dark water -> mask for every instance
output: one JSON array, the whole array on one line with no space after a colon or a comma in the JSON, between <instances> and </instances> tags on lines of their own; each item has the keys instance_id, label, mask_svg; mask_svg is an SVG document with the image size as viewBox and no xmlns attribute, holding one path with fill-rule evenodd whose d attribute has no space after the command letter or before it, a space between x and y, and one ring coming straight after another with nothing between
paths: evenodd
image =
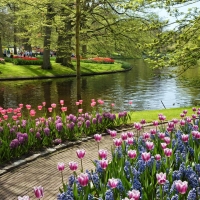
<instances>
[{"instance_id":1,"label":"dark water","mask_svg":"<svg viewBox=\"0 0 200 200\"><path fill-rule=\"evenodd\" d=\"M192 105L195 99L200 99L200 88L186 87L177 79L161 80L153 75L152 70L141 60L132 60L133 69L130 71L122 73L82 77L81 86L82 93L81 94L83 101L83 112L87 112L91 110L91 106L90 105L91 99L102 99L105 103L104 109L109 110L111 103L115 103L114 111L133 110L138 110L163 109L163 103L166 108L188 106ZM52 102L58 104L60 100L64 100L65 104L68 108L68 113L76 113L77 107L75 104L77 95L76 92L76 78L62 78L58 79L54 79L21 81L0 81L0 106L7 108L11 107L14 108L18 107L18 103L30 104L36 109L44 100L49 108ZM191 77L198 75L199 72L198 69L191 71L185 75ZM133 101L132 105L129 105L129 101ZM157 70L157 74L162 73Z\"/></svg>"}]
</instances>

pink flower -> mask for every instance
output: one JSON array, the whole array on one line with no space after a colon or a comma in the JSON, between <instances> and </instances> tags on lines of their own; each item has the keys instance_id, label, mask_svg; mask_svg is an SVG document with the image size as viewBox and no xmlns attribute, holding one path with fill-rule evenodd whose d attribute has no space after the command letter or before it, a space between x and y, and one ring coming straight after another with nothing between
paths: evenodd
<instances>
[{"instance_id":1,"label":"pink flower","mask_svg":"<svg viewBox=\"0 0 200 200\"><path fill-rule=\"evenodd\" d=\"M165 143L161 143L162 150L163 148L164 150L167 146L167 144Z\"/></svg>"},{"instance_id":2,"label":"pink flower","mask_svg":"<svg viewBox=\"0 0 200 200\"><path fill-rule=\"evenodd\" d=\"M30 109L30 116L33 117L35 116L36 112L36 111L32 109L31 111Z\"/></svg>"},{"instance_id":3,"label":"pink flower","mask_svg":"<svg viewBox=\"0 0 200 200\"><path fill-rule=\"evenodd\" d=\"M170 144L171 141L170 137L164 137L164 140L167 145Z\"/></svg>"},{"instance_id":4,"label":"pink flower","mask_svg":"<svg viewBox=\"0 0 200 200\"><path fill-rule=\"evenodd\" d=\"M127 140L128 136L127 133L121 133L121 139L123 140Z\"/></svg>"},{"instance_id":5,"label":"pink flower","mask_svg":"<svg viewBox=\"0 0 200 200\"><path fill-rule=\"evenodd\" d=\"M44 197L44 191L43 187L39 186L40 187L34 187L33 190L34 188L34 193L36 197L36 198L40 199L40 198Z\"/></svg>"},{"instance_id":6,"label":"pink flower","mask_svg":"<svg viewBox=\"0 0 200 200\"><path fill-rule=\"evenodd\" d=\"M63 171L65 169L65 165L62 161L60 164L60 161L57 165L57 169L60 171Z\"/></svg>"},{"instance_id":7,"label":"pink flower","mask_svg":"<svg viewBox=\"0 0 200 200\"><path fill-rule=\"evenodd\" d=\"M19 104L19 107L22 108L23 108L23 104Z\"/></svg>"},{"instance_id":8,"label":"pink flower","mask_svg":"<svg viewBox=\"0 0 200 200\"><path fill-rule=\"evenodd\" d=\"M114 107L116 105L113 103L111 103L111 107Z\"/></svg>"},{"instance_id":9,"label":"pink flower","mask_svg":"<svg viewBox=\"0 0 200 200\"><path fill-rule=\"evenodd\" d=\"M52 107L49 107L48 110L50 112L52 112Z\"/></svg>"},{"instance_id":10,"label":"pink flower","mask_svg":"<svg viewBox=\"0 0 200 200\"><path fill-rule=\"evenodd\" d=\"M155 135L156 134L156 130L155 129L151 129L150 132L151 135Z\"/></svg>"},{"instance_id":11,"label":"pink flower","mask_svg":"<svg viewBox=\"0 0 200 200\"><path fill-rule=\"evenodd\" d=\"M132 101L129 101L130 106L132 103Z\"/></svg>"},{"instance_id":12,"label":"pink flower","mask_svg":"<svg viewBox=\"0 0 200 200\"><path fill-rule=\"evenodd\" d=\"M181 135L181 137L183 142L188 142L189 138L189 135L185 134Z\"/></svg>"},{"instance_id":13,"label":"pink flower","mask_svg":"<svg viewBox=\"0 0 200 200\"><path fill-rule=\"evenodd\" d=\"M183 118L185 117L185 114L184 113L180 113L180 117Z\"/></svg>"},{"instance_id":14,"label":"pink flower","mask_svg":"<svg viewBox=\"0 0 200 200\"><path fill-rule=\"evenodd\" d=\"M170 157L172 154L172 149L166 148L165 147L164 152L167 157Z\"/></svg>"},{"instance_id":15,"label":"pink flower","mask_svg":"<svg viewBox=\"0 0 200 200\"><path fill-rule=\"evenodd\" d=\"M148 162L150 160L151 156L150 152L144 152L141 154L143 161Z\"/></svg>"},{"instance_id":16,"label":"pink flower","mask_svg":"<svg viewBox=\"0 0 200 200\"><path fill-rule=\"evenodd\" d=\"M78 163L76 162L71 161L70 163L69 161L69 166L70 170L75 171L76 171L78 167Z\"/></svg>"},{"instance_id":17,"label":"pink flower","mask_svg":"<svg viewBox=\"0 0 200 200\"><path fill-rule=\"evenodd\" d=\"M150 135L151 137L150 133L146 132L144 134L143 132L143 136L142 134L144 140L146 140L150 139Z\"/></svg>"},{"instance_id":18,"label":"pink flower","mask_svg":"<svg viewBox=\"0 0 200 200\"><path fill-rule=\"evenodd\" d=\"M31 105L28 105L27 103L26 107L29 111L31 109Z\"/></svg>"},{"instance_id":19,"label":"pink flower","mask_svg":"<svg viewBox=\"0 0 200 200\"><path fill-rule=\"evenodd\" d=\"M178 119L174 119L172 120L174 124L176 124L180 121Z\"/></svg>"},{"instance_id":20,"label":"pink flower","mask_svg":"<svg viewBox=\"0 0 200 200\"><path fill-rule=\"evenodd\" d=\"M95 102L95 99L91 99L91 102Z\"/></svg>"},{"instance_id":21,"label":"pink flower","mask_svg":"<svg viewBox=\"0 0 200 200\"><path fill-rule=\"evenodd\" d=\"M108 164L108 160L104 159L103 159L99 161L101 168L105 170L107 168Z\"/></svg>"},{"instance_id":22,"label":"pink flower","mask_svg":"<svg viewBox=\"0 0 200 200\"><path fill-rule=\"evenodd\" d=\"M42 105L45 106L46 106L46 102L42 102Z\"/></svg>"},{"instance_id":23,"label":"pink flower","mask_svg":"<svg viewBox=\"0 0 200 200\"><path fill-rule=\"evenodd\" d=\"M108 184L112 189L116 188L118 184L118 180L114 178L110 179L108 179Z\"/></svg>"},{"instance_id":24,"label":"pink flower","mask_svg":"<svg viewBox=\"0 0 200 200\"><path fill-rule=\"evenodd\" d=\"M133 145L134 141L134 138L129 138L128 137L127 142L129 145Z\"/></svg>"},{"instance_id":25,"label":"pink flower","mask_svg":"<svg viewBox=\"0 0 200 200\"><path fill-rule=\"evenodd\" d=\"M142 125L139 123L134 123L134 128L138 130L141 130L142 129Z\"/></svg>"},{"instance_id":26,"label":"pink flower","mask_svg":"<svg viewBox=\"0 0 200 200\"><path fill-rule=\"evenodd\" d=\"M166 118L167 117L162 114L159 114L159 119L160 121L164 121Z\"/></svg>"},{"instance_id":27,"label":"pink flower","mask_svg":"<svg viewBox=\"0 0 200 200\"><path fill-rule=\"evenodd\" d=\"M18 117L17 115L13 115L12 118L15 122L16 121Z\"/></svg>"},{"instance_id":28,"label":"pink flower","mask_svg":"<svg viewBox=\"0 0 200 200\"><path fill-rule=\"evenodd\" d=\"M38 105L38 110L42 110L42 105Z\"/></svg>"},{"instance_id":29,"label":"pink flower","mask_svg":"<svg viewBox=\"0 0 200 200\"><path fill-rule=\"evenodd\" d=\"M54 103L52 103L51 106L52 108L56 108L56 104Z\"/></svg>"},{"instance_id":30,"label":"pink flower","mask_svg":"<svg viewBox=\"0 0 200 200\"><path fill-rule=\"evenodd\" d=\"M100 99L98 99L97 102L101 105L105 104L104 103L104 101Z\"/></svg>"},{"instance_id":31,"label":"pink flower","mask_svg":"<svg viewBox=\"0 0 200 200\"><path fill-rule=\"evenodd\" d=\"M145 124L146 122L145 118L144 120L143 118L140 122L141 124Z\"/></svg>"},{"instance_id":32,"label":"pink flower","mask_svg":"<svg viewBox=\"0 0 200 200\"><path fill-rule=\"evenodd\" d=\"M29 196L22 196L24 197L19 196L18 199L19 200L30 200Z\"/></svg>"},{"instance_id":33,"label":"pink flower","mask_svg":"<svg viewBox=\"0 0 200 200\"><path fill-rule=\"evenodd\" d=\"M180 125L183 126L184 126L186 122L184 121L186 120L180 120Z\"/></svg>"},{"instance_id":34,"label":"pink flower","mask_svg":"<svg viewBox=\"0 0 200 200\"><path fill-rule=\"evenodd\" d=\"M137 154L136 150L129 150L128 153L129 158L132 159L136 158Z\"/></svg>"},{"instance_id":35,"label":"pink flower","mask_svg":"<svg viewBox=\"0 0 200 200\"><path fill-rule=\"evenodd\" d=\"M197 117L197 115L196 114L192 114L192 119L196 119Z\"/></svg>"},{"instance_id":36,"label":"pink flower","mask_svg":"<svg viewBox=\"0 0 200 200\"><path fill-rule=\"evenodd\" d=\"M135 200L139 200L140 196L140 191L138 190L133 189L132 191L128 191L128 196L131 200L133 198Z\"/></svg>"},{"instance_id":37,"label":"pink flower","mask_svg":"<svg viewBox=\"0 0 200 200\"><path fill-rule=\"evenodd\" d=\"M80 103L78 102L76 102L77 107Z\"/></svg>"},{"instance_id":38,"label":"pink flower","mask_svg":"<svg viewBox=\"0 0 200 200\"><path fill-rule=\"evenodd\" d=\"M158 135L160 139L164 139L165 135L165 133L161 133L163 132L159 133L159 135Z\"/></svg>"},{"instance_id":39,"label":"pink flower","mask_svg":"<svg viewBox=\"0 0 200 200\"><path fill-rule=\"evenodd\" d=\"M85 155L85 150L83 149L78 149L76 152L79 159L83 159Z\"/></svg>"},{"instance_id":40,"label":"pink flower","mask_svg":"<svg viewBox=\"0 0 200 200\"><path fill-rule=\"evenodd\" d=\"M83 187L87 186L88 182L89 182L89 178L87 173L81 173L78 177L78 181L81 186Z\"/></svg>"},{"instance_id":41,"label":"pink flower","mask_svg":"<svg viewBox=\"0 0 200 200\"><path fill-rule=\"evenodd\" d=\"M79 104L82 104L83 102L83 100L79 100Z\"/></svg>"},{"instance_id":42,"label":"pink flower","mask_svg":"<svg viewBox=\"0 0 200 200\"><path fill-rule=\"evenodd\" d=\"M116 137L117 133L114 129L113 131L110 131L110 135L112 138Z\"/></svg>"},{"instance_id":43,"label":"pink flower","mask_svg":"<svg viewBox=\"0 0 200 200\"><path fill-rule=\"evenodd\" d=\"M155 157L155 158L157 161L161 160L161 155L160 154L156 154Z\"/></svg>"},{"instance_id":44,"label":"pink flower","mask_svg":"<svg viewBox=\"0 0 200 200\"><path fill-rule=\"evenodd\" d=\"M67 110L67 107L61 107L61 111L64 112L68 111Z\"/></svg>"},{"instance_id":45,"label":"pink flower","mask_svg":"<svg viewBox=\"0 0 200 200\"><path fill-rule=\"evenodd\" d=\"M114 139L113 140L114 144L117 148L118 147L122 145L122 139L120 138L116 138Z\"/></svg>"},{"instance_id":46,"label":"pink flower","mask_svg":"<svg viewBox=\"0 0 200 200\"><path fill-rule=\"evenodd\" d=\"M183 110L183 113L186 115L188 111L187 110Z\"/></svg>"},{"instance_id":47,"label":"pink flower","mask_svg":"<svg viewBox=\"0 0 200 200\"><path fill-rule=\"evenodd\" d=\"M149 150L152 150L154 147L154 143L149 141L146 141L145 144L146 144L146 148Z\"/></svg>"},{"instance_id":48,"label":"pink flower","mask_svg":"<svg viewBox=\"0 0 200 200\"><path fill-rule=\"evenodd\" d=\"M95 134L94 137L95 141L100 142L102 137L102 135L100 134Z\"/></svg>"},{"instance_id":49,"label":"pink flower","mask_svg":"<svg viewBox=\"0 0 200 200\"><path fill-rule=\"evenodd\" d=\"M157 121L153 121L153 125L156 126L158 126L159 122Z\"/></svg>"},{"instance_id":50,"label":"pink flower","mask_svg":"<svg viewBox=\"0 0 200 200\"><path fill-rule=\"evenodd\" d=\"M60 100L61 107L62 106L64 105L64 100Z\"/></svg>"},{"instance_id":51,"label":"pink flower","mask_svg":"<svg viewBox=\"0 0 200 200\"><path fill-rule=\"evenodd\" d=\"M182 182L181 180L176 180L175 183L176 189L177 189L179 193L184 194L187 192L188 186L188 182L186 181Z\"/></svg>"},{"instance_id":52,"label":"pink flower","mask_svg":"<svg viewBox=\"0 0 200 200\"><path fill-rule=\"evenodd\" d=\"M189 117L187 117L186 120L188 123L191 123L192 119Z\"/></svg>"},{"instance_id":53,"label":"pink flower","mask_svg":"<svg viewBox=\"0 0 200 200\"><path fill-rule=\"evenodd\" d=\"M194 112L197 110L196 107L193 107L192 110Z\"/></svg>"},{"instance_id":54,"label":"pink flower","mask_svg":"<svg viewBox=\"0 0 200 200\"><path fill-rule=\"evenodd\" d=\"M130 138L132 138L134 135L134 133L132 132L127 132L127 136Z\"/></svg>"},{"instance_id":55,"label":"pink flower","mask_svg":"<svg viewBox=\"0 0 200 200\"><path fill-rule=\"evenodd\" d=\"M158 183L162 185L165 184L166 180L166 173L162 173L162 172L158 174L156 174L156 176Z\"/></svg>"},{"instance_id":56,"label":"pink flower","mask_svg":"<svg viewBox=\"0 0 200 200\"><path fill-rule=\"evenodd\" d=\"M92 102L91 105L91 107L94 107L96 104L96 102Z\"/></svg>"},{"instance_id":57,"label":"pink flower","mask_svg":"<svg viewBox=\"0 0 200 200\"><path fill-rule=\"evenodd\" d=\"M107 150L100 149L98 152L99 153L99 157L102 159L106 159L107 157L107 153L108 155Z\"/></svg>"},{"instance_id":58,"label":"pink flower","mask_svg":"<svg viewBox=\"0 0 200 200\"><path fill-rule=\"evenodd\" d=\"M78 112L81 113L83 112L83 109L78 109Z\"/></svg>"}]
</instances>

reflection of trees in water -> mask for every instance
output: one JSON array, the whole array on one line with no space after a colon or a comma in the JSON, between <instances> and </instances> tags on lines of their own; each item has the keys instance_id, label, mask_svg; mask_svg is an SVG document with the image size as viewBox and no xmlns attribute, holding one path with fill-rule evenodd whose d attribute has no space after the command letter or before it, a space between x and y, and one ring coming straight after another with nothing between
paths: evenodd
<instances>
[{"instance_id":1,"label":"reflection of trees in water","mask_svg":"<svg viewBox=\"0 0 200 200\"><path fill-rule=\"evenodd\" d=\"M54 103L52 102L51 101L51 90L52 80L50 81L41 82L41 87L43 91L44 96L44 100L46 103L46 107L48 107L46 108L51 107L51 103Z\"/></svg>"}]
</instances>

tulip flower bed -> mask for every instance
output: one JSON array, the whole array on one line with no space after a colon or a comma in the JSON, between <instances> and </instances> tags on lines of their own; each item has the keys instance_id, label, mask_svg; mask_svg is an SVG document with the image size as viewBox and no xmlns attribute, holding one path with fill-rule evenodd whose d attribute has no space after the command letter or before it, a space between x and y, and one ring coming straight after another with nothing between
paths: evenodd
<instances>
[{"instance_id":1,"label":"tulip flower bed","mask_svg":"<svg viewBox=\"0 0 200 200\"><path fill-rule=\"evenodd\" d=\"M93 99L91 103L92 108L94 109L92 113L83 113L82 109L77 107L82 105L83 101L76 102L77 108L77 115L67 114L67 107L64 106L64 101L60 99L60 106L52 102L51 107L47 108L45 102L38 106L37 111L29 105L24 106L23 104L19 104L19 108L11 108L5 109L1 107L0 108L0 164L7 162L13 159L19 158L23 155L28 154L37 150L59 144L62 142L76 140L93 134L97 132L103 131L107 128L111 128L118 125L126 124L129 119L129 114L125 111L118 114L114 114L110 112L102 112L104 102L100 99L96 101ZM59 115L56 114L56 109L59 110Z\"/></svg>"},{"instance_id":2,"label":"tulip flower bed","mask_svg":"<svg viewBox=\"0 0 200 200\"><path fill-rule=\"evenodd\" d=\"M200 199L200 126L200 122L196 115L200 115L200 109L193 108L193 111L198 113L193 114L192 117L187 117L187 112L185 109L181 115L181 120L173 119L167 125L163 123L166 119L165 115L159 114L159 120L153 122L154 127L148 132L142 132L145 119L138 123L134 123L135 132L124 132L119 135L115 130L109 129L106 131L109 133L114 144L111 148L111 160L108 160L108 153L105 149L100 149L101 134L95 134L94 138L97 142L97 152L99 156L94 162L95 167L95 171L84 169L84 157L88 153L83 149L77 149L77 158L82 160L79 168L77 162L73 161L69 163L69 167L72 173L66 184L62 175L62 188L60 188L60 193L57 198L59 200L91 200L95 199L112 200L157 200L155 199L164 200L196 200ZM65 167L65 163L58 163L57 169L62 172Z\"/></svg>"}]
</instances>

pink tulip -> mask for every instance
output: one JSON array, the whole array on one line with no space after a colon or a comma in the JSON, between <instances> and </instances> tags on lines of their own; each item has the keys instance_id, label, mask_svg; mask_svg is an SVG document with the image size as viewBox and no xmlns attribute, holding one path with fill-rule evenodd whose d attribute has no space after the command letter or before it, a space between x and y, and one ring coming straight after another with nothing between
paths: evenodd
<instances>
[{"instance_id":1,"label":"pink tulip","mask_svg":"<svg viewBox=\"0 0 200 200\"><path fill-rule=\"evenodd\" d=\"M116 147L120 147L122 144L122 139L120 138L117 138L113 139L114 144Z\"/></svg>"},{"instance_id":2,"label":"pink tulip","mask_svg":"<svg viewBox=\"0 0 200 200\"><path fill-rule=\"evenodd\" d=\"M91 105L91 107L94 107L96 104L96 102L92 102Z\"/></svg>"},{"instance_id":3,"label":"pink tulip","mask_svg":"<svg viewBox=\"0 0 200 200\"><path fill-rule=\"evenodd\" d=\"M102 137L102 135L100 134L96 134L95 133L94 138L96 142L100 142Z\"/></svg>"},{"instance_id":4,"label":"pink tulip","mask_svg":"<svg viewBox=\"0 0 200 200\"><path fill-rule=\"evenodd\" d=\"M42 105L45 106L46 106L46 102L42 102Z\"/></svg>"},{"instance_id":5,"label":"pink tulip","mask_svg":"<svg viewBox=\"0 0 200 200\"><path fill-rule=\"evenodd\" d=\"M149 150L152 150L154 147L154 143L149 141L146 141L145 144L146 144L146 148Z\"/></svg>"},{"instance_id":6,"label":"pink tulip","mask_svg":"<svg viewBox=\"0 0 200 200\"><path fill-rule=\"evenodd\" d=\"M34 188L34 193L36 197L36 198L40 199L40 198L44 197L44 191L43 187L39 186L40 187L34 187L33 190Z\"/></svg>"},{"instance_id":7,"label":"pink tulip","mask_svg":"<svg viewBox=\"0 0 200 200\"><path fill-rule=\"evenodd\" d=\"M196 119L197 117L197 115L196 114L192 114L192 119Z\"/></svg>"},{"instance_id":8,"label":"pink tulip","mask_svg":"<svg viewBox=\"0 0 200 200\"><path fill-rule=\"evenodd\" d=\"M76 171L78 167L78 163L76 162L71 161L70 163L69 161L69 166L70 170L75 171Z\"/></svg>"},{"instance_id":9,"label":"pink tulip","mask_svg":"<svg viewBox=\"0 0 200 200\"><path fill-rule=\"evenodd\" d=\"M137 154L136 150L129 150L128 153L129 158L132 159L136 158Z\"/></svg>"},{"instance_id":10,"label":"pink tulip","mask_svg":"<svg viewBox=\"0 0 200 200\"><path fill-rule=\"evenodd\" d=\"M134 133L132 132L127 132L127 136L130 138L132 138L134 135Z\"/></svg>"},{"instance_id":11,"label":"pink tulip","mask_svg":"<svg viewBox=\"0 0 200 200\"><path fill-rule=\"evenodd\" d=\"M87 186L88 182L89 182L89 178L87 173L81 173L78 177L78 181L81 186L83 187Z\"/></svg>"},{"instance_id":12,"label":"pink tulip","mask_svg":"<svg viewBox=\"0 0 200 200\"><path fill-rule=\"evenodd\" d=\"M85 150L83 149L78 149L76 152L79 159L83 159L85 155Z\"/></svg>"},{"instance_id":13,"label":"pink tulip","mask_svg":"<svg viewBox=\"0 0 200 200\"><path fill-rule=\"evenodd\" d=\"M160 121L164 121L166 118L167 117L162 114L158 114L160 115L158 117Z\"/></svg>"},{"instance_id":14,"label":"pink tulip","mask_svg":"<svg viewBox=\"0 0 200 200\"><path fill-rule=\"evenodd\" d=\"M77 107L80 103L78 102L76 102Z\"/></svg>"},{"instance_id":15,"label":"pink tulip","mask_svg":"<svg viewBox=\"0 0 200 200\"><path fill-rule=\"evenodd\" d=\"M166 148L165 147L164 152L167 157L170 157L172 154L172 149Z\"/></svg>"},{"instance_id":16,"label":"pink tulip","mask_svg":"<svg viewBox=\"0 0 200 200\"><path fill-rule=\"evenodd\" d=\"M3 115L3 119L5 120L8 120L8 115Z\"/></svg>"},{"instance_id":17,"label":"pink tulip","mask_svg":"<svg viewBox=\"0 0 200 200\"><path fill-rule=\"evenodd\" d=\"M181 135L181 137L183 142L188 142L189 138L189 135L185 134Z\"/></svg>"},{"instance_id":18,"label":"pink tulip","mask_svg":"<svg viewBox=\"0 0 200 200\"><path fill-rule=\"evenodd\" d=\"M150 152L144 152L141 154L143 161L147 162L151 159L151 155Z\"/></svg>"},{"instance_id":19,"label":"pink tulip","mask_svg":"<svg viewBox=\"0 0 200 200\"><path fill-rule=\"evenodd\" d=\"M134 138L129 138L128 137L127 142L129 145L133 145L134 141Z\"/></svg>"},{"instance_id":20,"label":"pink tulip","mask_svg":"<svg viewBox=\"0 0 200 200\"><path fill-rule=\"evenodd\" d=\"M155 129L151 129L150 132L151 135L155 135L156 134L156 130Z\"/></svg>"},{"instance_id":21,"label":"pink tulip","mask_svg":"<svg viewBox=\"0 0 200 200\"><path fill-rule=\"evenodd\" d=\"M187 117L186 120L188 123L191 123L192 121L193 120L189 117Z\"/></svg>"},{"instance_id":22,"label":"pink tulip","mask_svg":"<svg viewBox=\"0 0 200 200\"><path fill-rule=\"evenodd\" d=\"M114 107L116 105L113 103L111 103L111 107Z\"/></svg>"},{"instance_id":23,"label":"pink tulip","mask_svg":"<svg viewBox=\"0 0 200 200\"><path fill-rule=\"evenodd\" d=\"M110 136L113 138L115 138L117 134L118 133L114 130L112 131L110 131Z\"/></svg>"},{"instance_id":24,"label":"pink tulip","mask_svg":"<svg viewBox=\"0 0 200 200\"><path fill-rule=\"evenodd\" d=\"M33 117L35 116L36 112L36 111L32 109L31 111L30 109L30 116Z\"/></svg>"},{"instance_id":25,"label":"pink tulip","mask_svg":"<svg viewBox=\"0 0 200 200\"><path fill-rule=\"evenodd\" d=\"M161 133L163 132L159 133L159 135L158 135L160 139L164 139L165 135L165 133Z\"/></svg>"},{"instance_id":26,"label":"pink tulip","mask_svg":"<svg viewBox=\"0 0 200 200\"><path fill-rule=\"evenodd\" d=\"M65 168L65 164L61 162L60 164L60 161L57 165L57 169L60 171L63 171Z\"/></svg>"},{"instance_id":27,"label":"pink tulip","mask_svg":"<svg viewBox=\"0 0 200 200\"><path fill-rule=\"evenodd\" d=\"M13 115L12 118L15 122L16 121L18 117L17 115Z\"/></svg>"},{"instance_id":28,"label":"pink tulip","mask_svg":"<svg viewBox=\"0 0 200 200\"><path fill-rule=\"evenodd\" d=\"M42 110L42 105L38 105L37 108L38 106L38 110Z\"/></svg>"},{"instance_id":29,"label":"pink tulip","mask_svg":"<svg viewBox=\"0 0 200 200\"><path fill-rule=\"evenodd\" d=\"M138 130L141 130L142 129L142 125L139 123L134 123L134 128Z\"/></svg>"},{"instance_id":30,"label":"pink tulip","mask_svg":"<svg viewBox=\"0 0 200 200\"><path fill-rule=\"evenodd\" d=\"M187 192L188 186L188 182L187 181L183 181L183 182L180 180L176 180L175 183L176 189L177 189L179 193L184 194Z\"/></svg>"},{"instance_id":31,"label":"pink tulip","mask_svg":"<svg viewBox=\"0 0 200 200\"><path fill-rule=\"evenodd\" d=\"M132 191L128 191L128 196L130 199L139 200L140 196L140 191L138 190L133 189Z\"/></svg>"},{"instance_id":32,"label":"pink tulip","mask_svg":"<svg viewBox=\"0 0 200 200\"><path fill-rule=\"evenodd\" d=\"M193 107L192 110L194 112L197 110L196 107Z\"/></svg>"},{"instance_id":33,"label":"pink tulip","mask_svg":"<svg viewBox=\"0 0 200 200\"><path fill-rule=\"evenodd\" d=\"M26 107L29 111L31 109L31 105L28 105L27 103Z\"/></svg>"},{"instance_id":34,"label":"pink tulip","mask_svg":"<svg viewBox=\"0 0 200 200\"><path fill-rule=\"evenodd\" d=\"M107 153L108 155L107 150L100 149L98 152L99 153L99 157L102 159L106 159L107 157Z\"/></svg>"},{"instance_id":35,"label":"pink tulip","mask_svg":"<svg viewBox=\"0 0 200 200\"><path fill-rule=\"evenodd\" d=\"M78 112L81 113L83 112L83 109L78 109Z\"/></svg>"},{"instance_id":36,"label":"pink tulip","mask_svg":"<svg viewBox=\"0 0 200 200\"><path fill-rule=\"evenodd\" d=\"M180 124L181 126L185 126L185 122L186 124L185 120L180 120Z\"/></svg>"},{"instance_id":37,"label":"pink tulip","mask_svg":"<svg viewBox=\"0 0 200 200\"><path fill-rule=\"evenodd\" d=\"M50 112L52 112L52 107L49 107L48 110Z\"/></svg>"},{"instance_id":38,"label":"pink tulip","mask_svg":"<svg viewBox=\"0 0 200 200\"><path fill-rule=\"evenodd\" d=\"M29 196L25 196L21 197L19 195L18 200L30 200Z\"/></svg>"},{"instance_id":39,"label":"pink tulip","mask_svg":"<svg viewBox=\"0 0 200 200\"><path fill-rule=\"evenodd\" d=\"M156 154L155 157L155 158L157 161L161 160L161 155L160 154Z\"/></svg>"},{"instance_id":40,"label":"pink tulip","mask_svg":"<svg viewBox=\"0 0 200 200\"><path fill-rule=\"evenodd\" d=\"M103 159L99 161L100 163L101 168L105 170L107 168L108 164L108 160L104 159Z\"/></svg>"},{"instance_id":41,"label":"pink tulip","mask_svg":"<svg viewBox=\"0 0 200 200\"><path fill-rule=\"evenodd\" d=\"M146 122L145 118L144 120L143 118L140 122L141 124L145 124Z\"/></svg>"},{"instance_id":42,"label":"pink tulip","mask_svg":"<svg viewBox=\"0 0 200 200\"><path fill-rule=\"evenodd\" d=\"M100 99L98 99L97 102L101 105L105 104L104 103L104 101Z\"/></svg>"},{"instance_id":43,"label":"pink tulip","mask_svg":"<svg viewBox=\"0 0 200 200\"><path fill-rule=\"evenodd\" d=\"M158 126L159 122L157 121L153 121L153 126Z\"/></svg>"},{"instance_id":44,"label":"pink tulip","mask_svg":"<svg viewBox=\"0 0 200 200\"><path fill-rule=\"evenodd\" d=\"M91 99L91 102L95 102L95 99Z\"/></svg>"},{"instance_id":45,"label":"pink tulip","mask_svg":"<svg viewBox=\"0 0 200 200\"><path fill-rule=\"evenodd\" d=\"M112 189L116 188L118 184L118 180L114 178L110 179L108 179L108 184Z\"/></svg>"},{"instance_id":46,"label":"pink tulip","mask_svg":"<svg viewBox=\"0 0 200 200\"><path fill-rule=\"evenodd\" d=\"M23 104L19 104L19 107L22 108L23 108Z\"/></svg>"},{"instance_id":47,"label":"pink tulip","mask_svg":"<svg viewBox=\"0 0 200 200\"><path fill-rule=\"evenodd\" d=\"M161 143L161 145L162 149L163 149L167 148L167 144L165 143Z\"/></svg>"},{"instance_id":48,"label":"pink tulip","mask_svg":"<svg viewBox=\"0 0 200 200\"><path fill-rule=\"evenodd\" d=\"M51 106L52 108L56 108L56 104L54 103L52 103Z\"/></svg>"},{"instance_id":49,"label":"pink tulip","mask_svg":"<svg viewBox=\"0 0 200 200\"><path fill-rule=\"evenodd\" d=\"M167 145L170 144L171 141L170 137L164 137L164 140Z\"/></svg>"},{"instance_id":50,"label":"pink tulip","mask_svg":"<svg viewBox=\"0 0 200 200\"><path fill-rule=\"evenodd\" d=\"M183 113L186 115L188 111L187 110L183 110Z\"/></svg>"},{"instance_id":51,"label":"pink tulip","mask_svg":"<svg viewBox=\"0 0 200 200\"><path fill-rule=\"evenodd\" d=\"M162 172L158 174L156 174L156 176L157 180L160 185L161 185L165 184L166 180L166 173L162 173Z\"/></svg>"},{"instance_id":52,"label":"pink tulip","mask_svg":"<svg viewBox=\"0 0 200 200\"><path fill-rule=\"evenodd\" d=\"M64 105L64 100L60 100L61 107L62 106Z\"/></svg>"},{"instance_id":53,"label":"pink tulip","mask_svg":"<svg viewBox=\"0 0 200 200\"><path fill-rule=\"evenodd\" d=\"M143 136L142 134L144 140L146 140L150 139L150 135L151 137L150 133L146 132L144 134L143 132Z\"/></svg>"},{"instance_id":54,"label":"pink tulip","mask_svg":"<svg viewBox=\"0 0 200 200\"><path fill-rule=\"evenodd\" d=\"M130 106L133 102L131 101L129 101Z\"/></svg>"},{"instance_id":55,"label":"pink tulip","mask_svg":"<svg viewBox=\"0 0 200 200\"><path fill-rule=\"evenodd\" d=\"M13 112L13 108L8 108L7 111L7 113L12 113Z\"/></svg>"},{"instance_id":56,"label":"pink tulip","mask_svg":"<svg viewBox=\"0 0 200 200\"><path fill-rule=\"evenodd\" d=\"M184 113L180 113L180 117L183 118L185 117L185 114Z\"/></svg>"},{"instance_id":57,"label":"pink tulip","mask_svg":"<svg viewBox=\"0 0 200 200\"><path fill-rule=\"evenodd\" d=\"M61 111L64 112L68 111L67 110L67 107L61 107Z\"/></svg>"},{"instance_id":58,"label":"pink tulip","mask_svg":"<svg viewBox=\"0 0 200 200\"><path fill-rule=\"evenodd\" d=\"M128 136L127 133L121 133L121 139L123 140L127 140Z\"/></svg>"}]
</instances>

